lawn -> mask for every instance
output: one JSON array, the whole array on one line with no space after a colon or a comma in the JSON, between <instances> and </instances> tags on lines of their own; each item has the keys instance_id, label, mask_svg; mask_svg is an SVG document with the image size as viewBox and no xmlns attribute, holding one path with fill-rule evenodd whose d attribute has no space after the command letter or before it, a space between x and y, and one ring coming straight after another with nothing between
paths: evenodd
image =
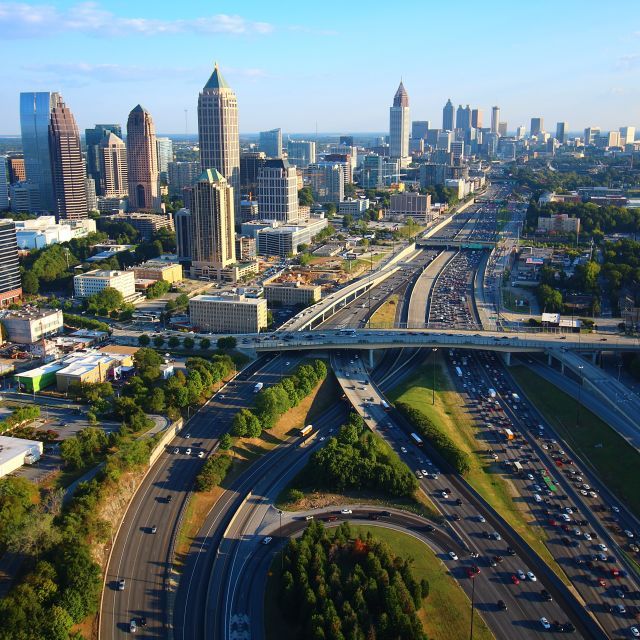
<instances>
[{"instance_id":1,"label":"lawn","mask_svg":"<svg viewBox=\"0 0 640 640\"><path fill-rule=\"evenodd\" d=\"M591 465L607 487L638 516L640 516L640 493L637 489L638 485L638 469L640 469L640 454L610 427L603 421L584 407L580 410L580 427L576 429L576 401L571 397L524 366L516 366L508 369L528 398L576 453Z\"/></svg>"},{"instance_id":2,"label":"lawn","mask_svg":"<svg viewBox=\"0 0 640 640\"><path fill-rule=\"evenodd\" d=\"M353 531L363 537L370 531L376 538L386 542L397 556L413 558L413 573L418 580L426 578L430 586L430 592L419 612L419 616L429 640L448 640L468 637L470 625L470 603L468 597L453 578L449 575L445 566L425 543L411 536L398 531L377 526L360 525L351 527ZM265 600L265 630L267 640L277 640L284 637L291 637L292 630L283 619L278 608L277 595L279 590L280 558L276 555L268 579ZM478 640L490 640L494 637L477 611L474 617L474 637Z\"/></svg>"},{"instance_id":3,"label":"lawn","mask_svg":"<svg viewBox=\"0 0 640 640\"><path fill-rule=\"evenodd\" d=\"M437 355L435 380L436 396L435 406L431 404L432 392L432 363L428 362L417 369L414 376L393 388L387 395L393 402L400 401L410 404L428 415L434 423L438 424L459 447L470 455L471 470L465 478L473 488L477 490L553 569L566 582L566 575L555 561L545 544L547 537L546 532L534 522L516 489L484 455L486 445L478 441L475 436L475 422L467 412L439 355Z\"/></svg>"},{"instance_id":4,"label":"lawn","mask_svg":"<svg viewBox=\"0 0 640 640\"><path fill-rule=\"evenodd\" d=\"M385 301L374 313L371 317L370 322L370 326L374 326L377 328L394 328L396 316L399 294L391 294Z\"/></svg>"}]
</instances>

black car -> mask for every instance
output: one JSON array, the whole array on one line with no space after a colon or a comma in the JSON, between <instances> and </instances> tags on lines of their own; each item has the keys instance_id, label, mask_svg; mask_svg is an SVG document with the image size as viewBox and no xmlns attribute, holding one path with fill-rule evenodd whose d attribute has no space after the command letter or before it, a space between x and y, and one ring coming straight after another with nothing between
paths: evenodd
<instances>
[{"instance_id":1,"label":"black car","mask_svg":"<svg viewBox=\"0 0 640 640\"><path fill-rule=\"evenodd\" d=\"M373 520L379 520L381 515L375 512L372 512L368 514L368 519Z\"/></svg>"},{"instance_id":2,"label":"black car","mask_svg":"<svg viewBox=\"0 0 640 640\"><path fill-rule=\"evenodd\" d=\"M451 520L455 521L459 521L461 519L460 515L456 513L451 515Z\"/></svg>"},{"instance_id":3,"label":"black car","mask_svg":"<svg viewBox=\"0 0 640 640\"><path fill-rule=\"evenodd\" d=\"M507 547L506 552L507 554L511 556L515 556L516 554L515 550L510 547Z\"/></svg>"},{"instance_id":4,"label":"black car","mask_svg":"<svg viewBox=\"0 0 640 640\"><path fill-rule=\"evenodd\" d=\"M507 605L503 600L499 600L497 603L498 608L501 610L507 610Z\"/></svg>"},{"instance_id":5,"label":"black car","mask_svg":"<svg viewBox=\"0 0 640 640\"><path fill-rule=\"evenodd\" d=\"M391 517L391 512L387 511L383 511L379 514L382 516L387 517Z\"/></svg>"},{"instance_id":6,"label":"black car","mask_svg":"<svg viewBox=\"0 0 640 640\"><path fill-rule=\"evenodd\" d=\"M144 627L146 627L147 623L146 617L141 617L138 622L139 626Z\"/></svg>"},{"instance_id":7,"label":"black car","mask_svg":"<svg viewBox=\"0 0 640 640\"><path fill-rule=\"evenodd\" d=\"M551 602L553 599L551 595L546 589L541 589L540 594L544 601Z\"/></svg>"},{"instance_id":8,"label":"black car","mask_svg":"<svg viewBox=\"0 0 640 640\"><path fill-rule=\"evenodd\" d=\"M166 502L169 503L172 501L172 497L174 496L170 495L167 495L166 498Z\"/></svg>"},{"instance_id":9,"label":"black car","mask_svg":"<svg viewBox=\"0 0 640 640\"><path fill-rule=\"evenodd\" d=\"M575 632L575 626L570 622L564 623L566 624L561 625L560 631L564 633L571 633Z\"/></svg>"},{"instance_id":10,"label":"black car","mask_svg":"<svg viewBox=\"0 0 640 640\"><path fill-rule=\"evenodd\" d=\"M455 502L457 506L461 506L463 503L463 501L459 498L457 498Z\"/></svg>"}]
</instances>

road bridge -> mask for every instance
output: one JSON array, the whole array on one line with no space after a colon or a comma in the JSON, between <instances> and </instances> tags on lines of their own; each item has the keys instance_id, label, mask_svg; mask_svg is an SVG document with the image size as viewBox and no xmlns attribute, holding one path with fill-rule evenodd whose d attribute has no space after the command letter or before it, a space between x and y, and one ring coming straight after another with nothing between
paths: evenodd
<instances>
[{"instance_id":1,"label":"road bridge","mask_svg":"<svg viewBox=\"0 0 640 640\"><path fill-rule=\"evenodd\" d=\"M415 246L422 248L442 248L451 249L474 250L491 250L495 247L496 241L468 239L464 239L431 238L427 239L418 239Z\"/></svg>"}]
</instances>

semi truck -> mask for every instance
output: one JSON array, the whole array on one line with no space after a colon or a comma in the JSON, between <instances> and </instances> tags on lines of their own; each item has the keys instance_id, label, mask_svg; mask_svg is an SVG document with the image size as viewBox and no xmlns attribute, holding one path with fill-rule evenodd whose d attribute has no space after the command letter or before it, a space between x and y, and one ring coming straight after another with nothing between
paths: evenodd
<instances>
[{"instance_id":1,"label":"semi truck","mask_svg":"<svg viewBox=\"0 0 640 640\"><path fill-rule=\"evenodd\" d=\"M263 389L264 384L263 382L259 382L255 384L254 389L254 393L257 393Z\"/></svg>"}]
</instances>

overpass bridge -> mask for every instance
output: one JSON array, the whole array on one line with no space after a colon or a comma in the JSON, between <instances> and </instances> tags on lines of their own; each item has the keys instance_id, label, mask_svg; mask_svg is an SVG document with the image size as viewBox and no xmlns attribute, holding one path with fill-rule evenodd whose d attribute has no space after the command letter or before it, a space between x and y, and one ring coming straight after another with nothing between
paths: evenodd
<instances>
[{"instance_id":1,"label":"overpass bridge","mask_svg":"<svg viewBox=\"0 0 640 640\"><path fill-rule=\"evenodd\" d=\"M418 239L415 246L422 248L460 249L461 250L491 250L496 246L496 241L475 240L468 240L462 239L458 240L454 239L428 238Z\"/></svg>"}]
</instances>

